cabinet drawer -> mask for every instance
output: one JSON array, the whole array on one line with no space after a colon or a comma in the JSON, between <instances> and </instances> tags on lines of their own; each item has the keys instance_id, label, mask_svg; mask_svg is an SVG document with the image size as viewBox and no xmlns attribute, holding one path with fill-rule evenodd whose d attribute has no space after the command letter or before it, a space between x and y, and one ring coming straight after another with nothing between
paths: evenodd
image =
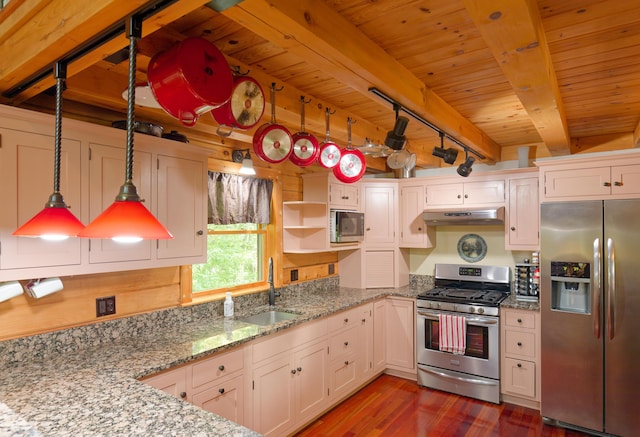
<instances>
[{"instance_id":1,"label":"cabinet drawer","mask_svg":"<svg viewBox=\"0 0 640 437\"><path fill-rule=\"evenodd\" d=\"M205 410L219 415L240 424L244 424L244 407L243 375L239 375L233 378L197 393L193 395L192 402L197 406Z\"/></svg>"},{"instance_id":2,"label":"cabinet drawer","mask_svg":"<svg viewBox=\"0 0 640 437\"><path fill-rule=\"evenodd\" d=\"M355 326L361 323L362 319L360 316L361 308L357 306L357 308L350 309L333 316L329 320L329 331L336 331L336 330L350 327Z\"/></svg>"},{"instance_id":3,"label":"cabinet drawer","mask_svg":"<svg viewBox=\"0 0 640 437\"><path fill-rule=\"evenodd\" d=\"M536 394L536 384L535 375L536 377L535 363L523 360L518 360L505 357L502 382L502 392L507 393L535 398Z\"/></svg>"},{"instance_id":4,"label":"cabinet drawer","mask_svg":"<svg viewBox=\"0 0 640 437\"><path fill-rule=\"evenodd\" d=\"M324 339L327 333L327 322L325 318L314 322L309 322L295 328L286 331L280 334L267 336L265 339L257 342L252 346L253 352L253 362L256 363L268 358L284 353L296 347L309 342Z\"/></svg>"},{"instance_id":5,"label":"cabinet drawer","mask_svg":"<svg viewBox=\"0 0 640 437\"><path fill-rule=\"evenodd\" d=\"M191 386L195 388L230 374L243 368L243 349L238 349L233 351L214 356L213 357L193 364L192 369L192 377Z\"/></svg>"},{"instance_id":6,"label":"cabinet drawer","mask_svg":"<svg viewBox=\"0 0 640 437\"><path fill-rule=\"evenodd\" d=\"M533 332L527 332L511 330L505 330L505 355L516 355L533 359L536 357L535 336Z\"/></svg>"},{"instance_id":7,"label":"cabinet drawer","mask_svg":"<svg viewBox=\"0 0 640 437\"><path fill-rule=\"evenodd\" d=\"M505 326L512 327L517 327L531 329L536 329L535 320L535 313L531 312L511 310L506 309L508 310L504 310L504 320Z\"/></svg>"},{"instance_id":8,"label":"cabinet drawer","mask_svg":"<svg viewBox=\"0 0 640 437\"><path fill-rule=\"evenodd\" d=\"M337 333L332 336L330 342L330 359L342 358L344 356L351 353L356 353L358 346L358 337L359 331L355 325L349 329Z\"/></svg>"}]
</instances>

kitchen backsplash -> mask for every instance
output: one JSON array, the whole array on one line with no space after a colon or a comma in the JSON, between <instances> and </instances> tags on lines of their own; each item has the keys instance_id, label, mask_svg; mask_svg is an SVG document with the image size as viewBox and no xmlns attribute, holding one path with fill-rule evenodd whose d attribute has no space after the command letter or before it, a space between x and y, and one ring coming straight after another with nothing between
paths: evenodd
<instances>
[{"instance_id":1,"label":"kitchen backsplash","mask_svg":"<svg viewBox=\"0 0 640 437\"><path fill-rule=\"evenodd\" d=\"M27 357L31 358L36 357L45 358L51 354L66 353L136 335L154 329L178 329L182 324L223 317L223 300L198 305L172 308L73 328L4 341L0 342L0 366L10 362L18 362ZM295 297L309 290L334 289L339 286L339 277L331 277L291 285L278 289L282 298ZM234 297L236 316L249 313L256 308L268 305L268 291Z\"/></svg>"}]
</instances>

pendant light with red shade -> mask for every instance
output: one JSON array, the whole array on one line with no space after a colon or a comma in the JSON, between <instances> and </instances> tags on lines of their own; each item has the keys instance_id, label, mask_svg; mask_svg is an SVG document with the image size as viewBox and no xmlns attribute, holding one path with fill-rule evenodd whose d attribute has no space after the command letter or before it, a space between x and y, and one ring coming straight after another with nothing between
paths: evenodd
<instances>
[{"instance_id":1,"label":"pendant light with red shade","mask_svg":"<svg viewBox=\"0 0 640 437\"><path fill-rule=\"evenodd\" d=\"M44 208L36 215L13 232L13 236L39 237L46 240L63 240L76 235L85 227L71 212L65 202L60 190L61 143L62 139L61 129L62 123L62 94L64 90L66 77L66 64L62 62L57 62L54 67L54 76L56 80L56 103L55 126L54 171L54 190Z\"/></svg>"},{"instance_id":2,"label":"pendant light with red shade","mask_svg":"<svg viewBox=\"0 0 640 437\"><path fill-rule=\"evenodd\" d=\"M130 41L129 50L129 65L127 119L127 135L125 181L116 197L115 202L104 211L77 235L84 238L111 239L120 242L136 242L145 239L172 239L173 235L163 226L143 204L141 199L133 182L134 138L135 110L134 112L136 82L135 84L137 41L141 36L142 19L131 16L126 25L126 34Z\"/></svg>"}]
</instances>

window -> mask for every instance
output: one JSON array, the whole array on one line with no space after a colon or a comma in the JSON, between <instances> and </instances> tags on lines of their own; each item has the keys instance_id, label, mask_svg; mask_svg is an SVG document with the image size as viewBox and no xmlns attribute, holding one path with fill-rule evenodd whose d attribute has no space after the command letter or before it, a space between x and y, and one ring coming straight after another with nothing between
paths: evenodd
<instances>
[{"instance_id":1,"label":"window","mask_svg":"<svg viewBox=\"0 0 640 437\"><path fill-rule=\"evenodd\" d=\"M274 183L270 180L240 176L209 171L209 218L207 248L207 263L191 266L191 289L192 297L216 298L227 291L252 291L266 287L266 272L267 260L271 255L268 236L270 227L271 197Z\"/></svg>"},{"instance_id":2,"label":"window","mask_svg":"<svg viewBox=\"0 0 640 437\"><path fill-rule=\"evenodd\" d=\"M232 288L265 283L264 274L267 255L265 248L267 230L265 225L249 223L226 225L209 225L207 249L208 255L208 263L192 266L192 292L215 291L222 292Z\"/></svg>"}]
</instances>

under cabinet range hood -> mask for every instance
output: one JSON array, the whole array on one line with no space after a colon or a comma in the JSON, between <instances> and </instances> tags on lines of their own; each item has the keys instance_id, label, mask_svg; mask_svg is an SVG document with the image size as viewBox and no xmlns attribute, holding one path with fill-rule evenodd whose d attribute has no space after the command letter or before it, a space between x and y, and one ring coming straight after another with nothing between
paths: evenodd
<instances>
[{"instance_id":1,"label":"under cabinet range hood","mask_svg":"<svg viewBox=\"0 0 640 437\"><path fill-rule=\"evenodd\" d=\"M429 225L439 226L452 225L483 225L504 224L505 207L500 207L488 208L483 208L447 209L432 209L423 211L423 220Z\"/></svg>"}]
</instances>

